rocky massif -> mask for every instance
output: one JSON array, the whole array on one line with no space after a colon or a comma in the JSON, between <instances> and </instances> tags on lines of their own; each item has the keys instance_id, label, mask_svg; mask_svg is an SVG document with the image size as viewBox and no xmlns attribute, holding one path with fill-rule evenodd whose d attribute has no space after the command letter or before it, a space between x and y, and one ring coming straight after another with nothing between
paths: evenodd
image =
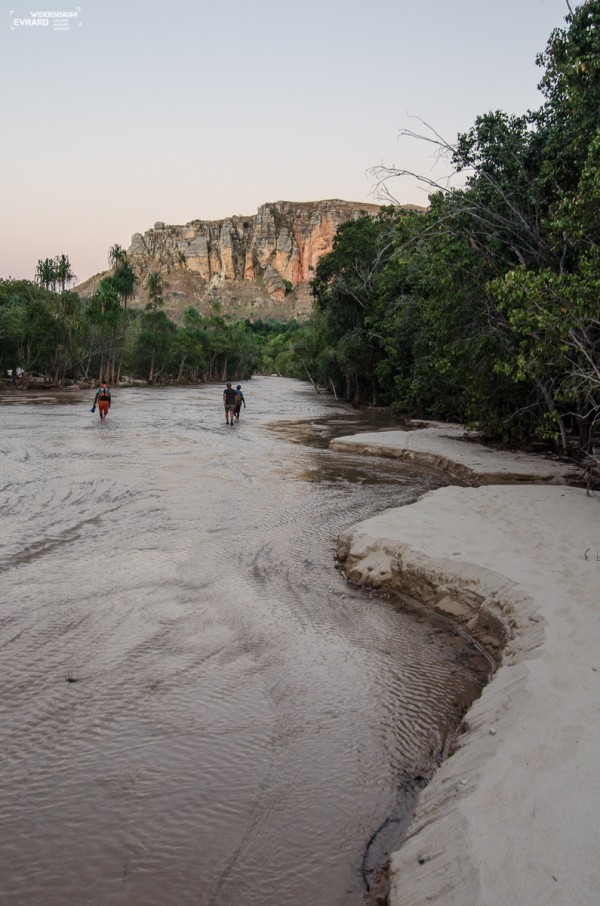
<instances>
[{"instance_id":1,"label":"rocky massif","mask_svg":"<svg viewBox=\"0 0 600 906\"><path fill-rule=\"evenodd\" d=\"M146 300L145 282L150 271L159 271L163 277L165 292L165 311L177 319L185 308L193 306L203 313L209 313L213 302L220 301L223 311L240 318L274 317L283 320L292 317L304 318L311 310L310 281L320 258L331 249L336 230L342 223L365 214L377 215L379 205L337 200L323 200L314 202L279 201L262 205L253 216L236 216L214 221L195 220L183 225L169 225L159 222L144 233L135 233L127 253L140 281L132 305L143 305ZM82 284L78 289L83 296L90 296L104 274L99 274Z\"/></svg>"}]
</instances>

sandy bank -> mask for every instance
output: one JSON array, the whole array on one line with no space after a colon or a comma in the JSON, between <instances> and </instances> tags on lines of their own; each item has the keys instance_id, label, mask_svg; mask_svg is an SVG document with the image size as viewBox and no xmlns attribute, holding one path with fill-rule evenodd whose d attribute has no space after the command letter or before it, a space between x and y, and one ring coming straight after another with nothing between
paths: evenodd
<instances>
[{"instance_id":1,"label":"sandy bank","mask_svg":"<svg viewBox=\"0 0 600 906\"><path fill-rule=\"evenodd\" d=\"M423 792L403 848L392 857L390 906L415 906L426 903L495 906L542 904L597 904L600 900L600 862L597 857L600 817L600 499L564 485L492 485L481 487L450 487L431 492L413 505L388 510L339 536L338 553L351 580L370 585L389 585L459 619L501 659L495 677L469 712L455 751ZM560 481L565 472L561 464L550 478L545 462L494 451L487 452L433 427L413 432L384 432L334 441L337 450L388 446L388 456L405 449L449 459L448 440L470 449L464 456L480 458L485 475L530 475L529 481ZM452 468L469 467L476 481L476 461L455 459Z\"/></svg>"},{"instance_id":2,"label":"sandy bank","mask_svg":"<svg viewBox=\"0 0 600 906\"><path fill-rule=\"evenodd\" d=\"M334 450L347 451L402 459L442 470L451 476L467 484L478 485L525 482L546 483L562 483L573 470L560 461L519 453L507 453L465 439L465 429L460 425L432 423L428 426L412 431L390 430L366 433L334 440L329 447Z\"/></svg>"}]
</instances>

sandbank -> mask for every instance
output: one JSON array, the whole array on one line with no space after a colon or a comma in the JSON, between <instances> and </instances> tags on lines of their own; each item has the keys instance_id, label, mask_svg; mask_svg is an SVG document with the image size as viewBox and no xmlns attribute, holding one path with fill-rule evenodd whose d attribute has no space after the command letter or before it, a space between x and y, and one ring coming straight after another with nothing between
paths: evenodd
<instances>
[{"instance_id":1,"label":"sandbank","mask_svg":"<svg viewBox=\"0 0 600 906\"><path fill-rule=\"evenodd\" d=\"M430 492L412 505L387 510L340 535L337 553L351 582L400 590L461 622L497 659L500 667L467 714L451 755L440 767L420 797L408 835L391 859L390 906L416 906L427 903L467 906L596 905L600 900L600 608L600 498L565 484L571 470L560 462L493 450L461 440L460 426L431 425L415 432L389 431L336 439L331 448L407 458L443 469L474 487L447 487Z\"/></svg>"}]
</instances>

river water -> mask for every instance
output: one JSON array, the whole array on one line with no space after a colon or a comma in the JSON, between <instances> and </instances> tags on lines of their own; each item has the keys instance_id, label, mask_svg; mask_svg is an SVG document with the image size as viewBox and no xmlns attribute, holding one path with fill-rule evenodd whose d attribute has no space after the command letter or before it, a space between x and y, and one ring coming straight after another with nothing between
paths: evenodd
<instances>
[{"instance_id":1,"label":"river water","mask_svg":"<svg viewBox=\"0 0 600 906\"><path fill-rule=\"evenodd\" d=\"M1 394L0 733L3 766L0 796L0 901L4 904L208 906L328 906L361 904L374 867L400 836L417 789L440 754L465 707L481 690L482 664L470 644L402 602L351 588L334 565L338 532L388 506L412 501L440 480L395 462L333 453L326 448L331 437L388 424L388 416L351 411L299 381L261 377L244 385L247 406L234 428L226 427L221 404L222 386L117 390L106 422L90 413L91 392Z\"/></svg>"}]
</instances>

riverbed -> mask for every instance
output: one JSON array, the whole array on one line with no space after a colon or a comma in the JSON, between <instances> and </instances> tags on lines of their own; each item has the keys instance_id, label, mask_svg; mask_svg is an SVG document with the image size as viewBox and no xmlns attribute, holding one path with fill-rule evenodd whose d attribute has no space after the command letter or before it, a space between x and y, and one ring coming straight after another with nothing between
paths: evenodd
<instances>
[{"instance_id":1,"label":"riverbed","mask_svg":"<svg viewBox=\"0 0 600 906\"><path fill-rule=\"evenodd\" d=\"M362 903L375 869L405 830L416 793L444 753L449 736L485 680L486 663L467 641L403 602L351 588L334 564L337 534L386 507L402 505L443 484L440 478L404 464L328 450L331 437L393 425L386 413L355 412L299 381L257 377L243 386L247 407L233 428L224 423L221 386L120 389L105 422L90 412L93 393L0 393L2 485L0 576L1 681L0 738L4 764L0 804L0 898L3 904L126 904L268 906L354 906Z\"/></svg>"}]
</instances>

